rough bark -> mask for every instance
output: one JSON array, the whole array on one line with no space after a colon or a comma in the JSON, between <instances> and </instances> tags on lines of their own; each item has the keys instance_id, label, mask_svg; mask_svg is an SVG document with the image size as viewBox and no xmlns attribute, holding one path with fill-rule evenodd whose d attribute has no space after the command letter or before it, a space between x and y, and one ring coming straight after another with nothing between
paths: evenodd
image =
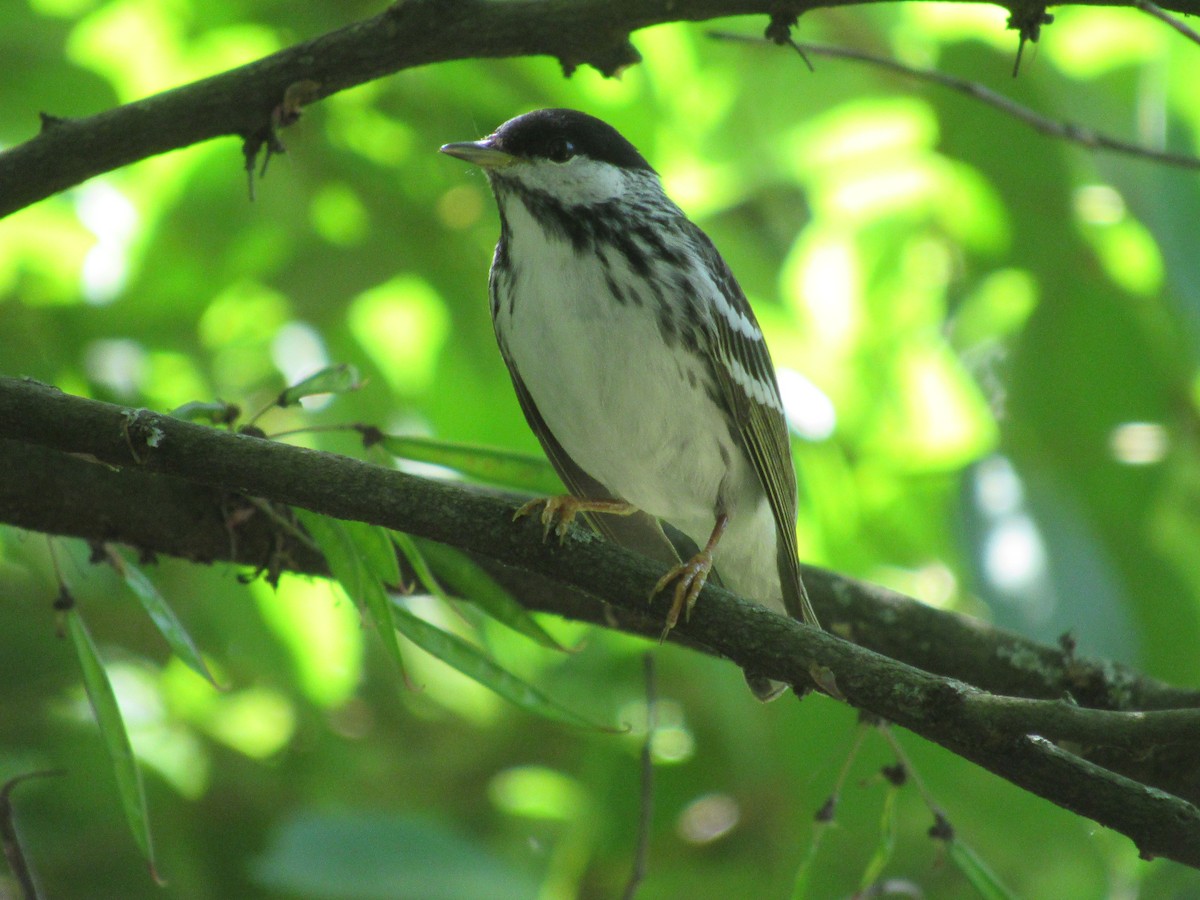
<instances>
[{"instance_id":1,"label":"rough bark","mask_svg":"<svg viewBox=\"0 0 1200 900\"><path fill-rule=\"evenodd\" d=\"M677 626L678 638L727 657L745 670L805 688L816 678L855 706L908 728L1040 796L1130 836L1145 856L1164 856L1200 868L1200 814L1194 762L1200 751L1200 695L1154 681L1113 663L1082 660L955 614L933 610L886 590L809 567L804 572L815 606L831 631L819 632L768 612L715 587L707 586L690 621ZM200 560L228 559L320 572L323 565L309 548L273 531L269 519L255 516L231 529L231 513L253 497L410 532L462 548L480 557L533 607L654 633L665 611L660 601L647 607L644 599L659 574L653 565L576 528L563 545L542 543L536 524L511 524L512 503L492 493L431 481L351 459L68 395L38 382L0 377L0 459L10 476L0 481L0 521L48 532L131 543L145 550Z\"/></svg>"}]
</instances>

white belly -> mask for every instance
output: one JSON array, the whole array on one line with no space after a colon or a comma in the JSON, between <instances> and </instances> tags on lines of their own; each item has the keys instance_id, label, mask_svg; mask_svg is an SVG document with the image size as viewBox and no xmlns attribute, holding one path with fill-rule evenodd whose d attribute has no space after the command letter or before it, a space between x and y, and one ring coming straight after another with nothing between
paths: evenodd
<instances>
[{"instance_id":1,"label":"white belly","mask_svg":"<svg viewBox=\"0 0 1200 900\"><path fill-rule=\"evenodd\" d=\"M583 266L573 248L564 241L542 240L540 233L531 245L510 245L510 253L521 260L515 283L517 300L510 309L501 301L495 316L510 358L552 434L576 463L618 497L676 526L701 547L707 541L720 505L730 514L730 524L717 549L714 559L728 586L740 594L779 607L774 521L762 487L709 393L710 377L703 362L679 346L668 353L660 336L655 299L646 296L641 304L609 302L603 271L593 260ZM513 229L527 237L529 229Z\"/></svg>"},{"instance_id":2,"label":"white belly","mask_svg":"<svg viewBox=\"0 0 1200 900\"><path fill-rule=\"evenodd\" d=\"M598 267L578 265L576 254L563 243L558 258L533 264L527 255L516 286L518 301L510 313L502 307L498 312L508 354L555 438L582 468L623 499L648 512L670 520L712 520L727 467L721 455L734 456L730 438L717 409L704 390L708 379L700 361L665 352L654 311L646 305L599 302L608 292Z\"/></svg>"}]
</instances>

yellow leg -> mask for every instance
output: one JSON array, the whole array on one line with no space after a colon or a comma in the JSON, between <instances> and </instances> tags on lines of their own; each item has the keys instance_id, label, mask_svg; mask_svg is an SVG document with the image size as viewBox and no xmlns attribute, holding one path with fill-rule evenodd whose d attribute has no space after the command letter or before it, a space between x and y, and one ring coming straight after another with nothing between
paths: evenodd
<instances>
[{"instance_id":1,"label":"yellow leg","mask_svg":"<svg viewBox=\"0 0 1200 900\"><path fill-rule=\"evenodd\" d=\"M728 525L729 517L722 512L717 518L712 532L704 548L688 561L672 568L659 579L649 596L651 600L673 581L677 582L674 590L673 599L660 640L664 640L677 622L681 613L686 621L702 590L713 565L713 552Z\"/></svg>"},{"instance_id":2,"label":"yellow leg","mask_svg":"<svg viewBox=\"0 0 1200 900\"><path fill-rule=\"evenodd\" d=\"M513 517L513 521L531 514L541 506L542 509L539 519L544 527L543 540L548 539L552 527L561 544L575 517L581 513L597 512L616 515L629 515L637 512L637 508L621 500L590 500L577 498L569 495L561 495L552 497L535 499L526 503L517 510Z\"/></svg>"}]
</instances>

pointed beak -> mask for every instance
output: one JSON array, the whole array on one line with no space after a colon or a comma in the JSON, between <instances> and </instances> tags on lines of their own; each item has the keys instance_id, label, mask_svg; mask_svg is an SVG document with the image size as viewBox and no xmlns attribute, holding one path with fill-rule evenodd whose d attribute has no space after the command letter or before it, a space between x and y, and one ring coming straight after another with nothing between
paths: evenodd
<instances>
[{"instance_id":1,"label":"pointed beak","mask_svg":"<svg viewBox=\"0 0 1200 900\"><path fill-rule=\"evenodd\" d=\"M439 151L486 169L497 169L509 166L517 162L518 158L491 146L488 138L480 141L444 144Z\"/></svg>"}]
</instances>

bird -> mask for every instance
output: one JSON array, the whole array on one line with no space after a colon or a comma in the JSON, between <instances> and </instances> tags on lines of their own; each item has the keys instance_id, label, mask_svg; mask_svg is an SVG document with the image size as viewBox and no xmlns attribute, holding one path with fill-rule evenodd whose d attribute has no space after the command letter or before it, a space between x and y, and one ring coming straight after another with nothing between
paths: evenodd
<instances>
[{"instance_id":1,"label":"bird","mask_svg":"<svg viewBox=\"0 0 1200 900\"><path fill-rule=\"evenodd\" d=\"M689 615L709 577L746 599L819 629L819 623L801 578L796 541L797 484L780 390L764 336L741 286L710 239L666 194L659 176L634 145L603 120L571 109L540 109L514 117L482 140L445 144L440 152L478 166L485 173L499 210L500 232L489 276L490 307L496 338L526 420L570 494L534 500L517 511L518 516L540 512L545 537L553 526L560 539L579 514L606 537L669 567L650 595L670 591L672 600L662 637ZM753 690L762 700L776 696L784 686L747 675ZM666 536L662 522L686 536L690 555Z\"/></svg>"}]
</instances>

